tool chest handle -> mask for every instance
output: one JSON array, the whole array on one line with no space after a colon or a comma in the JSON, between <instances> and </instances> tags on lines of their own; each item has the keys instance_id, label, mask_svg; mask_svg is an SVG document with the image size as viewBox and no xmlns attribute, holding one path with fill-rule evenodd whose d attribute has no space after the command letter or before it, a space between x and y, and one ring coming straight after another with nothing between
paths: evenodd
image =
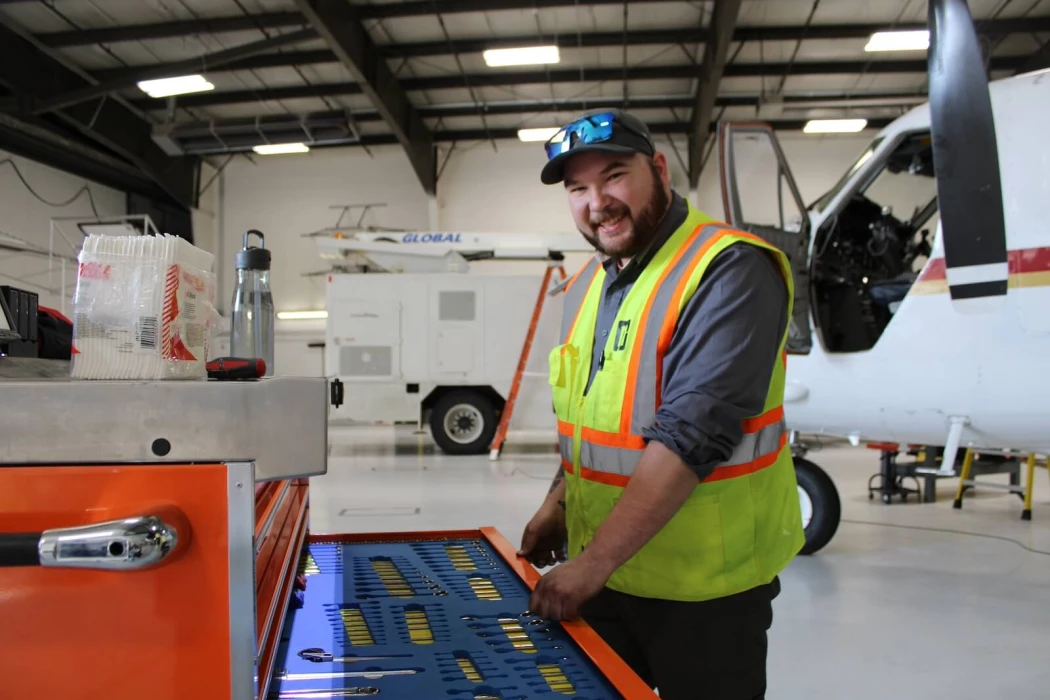
<instances>
[{"instance_id":1,"label":"tool chest handle","mask_svg":"<svg viewBox=\"0 0 1050 700\"><path fill-rule=\"evenodd\" d=\"M150 515L111 521L78 527L49 529L41 533L0 534L0 567L29 566L107 570L112 571L133 571L152 567L166 560L179 546L179 535L175 528L158 517Z\"/></svg>"},{"instance_id":2,"label":"tool chest handle","mask_svg":"<svg viewBox=\"0 0 1050 700\"><path fill-rule=\"evenodd\" d=\"M41 533L18 533L14 534L0 534L0 567L27 566L37 565L39 561L37 547Z\"/></svg>"}]
</instances>

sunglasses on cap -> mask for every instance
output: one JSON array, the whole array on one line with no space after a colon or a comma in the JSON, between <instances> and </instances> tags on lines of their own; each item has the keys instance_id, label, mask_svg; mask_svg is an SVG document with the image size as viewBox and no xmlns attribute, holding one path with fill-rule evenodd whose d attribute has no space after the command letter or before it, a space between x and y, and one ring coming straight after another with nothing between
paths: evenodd
<instances>
[{"instance_id":1,"label":"sunglasses on cap","mask_svg":"<svg viewBox=\"0 0 1050 700\"><path fill-rule=\"evenodd\" d=\"M581 117L562 128L551 137L545 144L545 149L548 161L579 146L597 144L609 141L613 137L614 129L614 123L620 127L625 129L648 141L648 136L618 119L614 112L602 112Z\"/></svg>"}]
</instances>

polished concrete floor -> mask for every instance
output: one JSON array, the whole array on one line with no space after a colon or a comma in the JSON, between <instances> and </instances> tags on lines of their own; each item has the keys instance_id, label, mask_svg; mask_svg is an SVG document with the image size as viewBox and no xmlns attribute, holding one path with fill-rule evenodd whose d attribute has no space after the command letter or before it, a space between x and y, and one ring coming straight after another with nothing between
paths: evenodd
<instances>
[{"instance_id":1,"label":"polished concrete floor","mask_svg":"<svg viewBox=\"0 0 1050 700\"><path fill-rule=\"evenodd\" d=\"M946 698L1032 700L1050 698L1050 481L1044 468L1037 469L1033 522L1021 522L1018 496L980 488L959 511L951 509L956 480L941 480L936 504L885 504L867 499L867 478L878 469L877 453L862 448L832 447L808 455L832 474L843 501L843 521L834 540L817 555L797 558L783 574L783 592L775 604L775 622L770 634L769 693L770 700L892 700ZM544 496L558 462L551 446L526 435L513 436L498 463L483 457L449 457L438 452L427 436L414 434L410 428L350 427L332 429L329 474L311 480L311 530L317 532L409 531L494 526L517 545L523 527ZM1005 476L984 477L1005 484Z\"/></svg>"}]
</instances>

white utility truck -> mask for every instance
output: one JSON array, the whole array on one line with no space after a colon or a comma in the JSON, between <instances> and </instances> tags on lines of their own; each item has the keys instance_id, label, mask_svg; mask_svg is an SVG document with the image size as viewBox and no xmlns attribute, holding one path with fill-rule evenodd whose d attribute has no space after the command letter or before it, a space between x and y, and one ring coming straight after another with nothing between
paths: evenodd
<instances>
[{"instance_id":1,"label":"white utility truck","mask_svg":"<svg viewBox=\"0 0 1050 700\"><path fill-rule=\"evenodd\" d=\"M331 230L315 234L319 250L337 269L328 276L325 373L344 382L349 399L332 418L371 422L429 423L434 440L448 454L487 454L510 390L537 302L543 300L530 361L515 404L514 427L557 433L546 380L546 349L555 345L563 295L540 295L547 266L557 266L566 252L588 252L587 243L577 234L520 236L508 234L429 232L383 233ZM530 261L536 272L522 275L523 263L512 264L513 274L498 274L501 261ZM487 274L468 274L471 264L493 266ZM554 289L562 277L555 272L549 287Z\"/></svg>"}]
</instances>

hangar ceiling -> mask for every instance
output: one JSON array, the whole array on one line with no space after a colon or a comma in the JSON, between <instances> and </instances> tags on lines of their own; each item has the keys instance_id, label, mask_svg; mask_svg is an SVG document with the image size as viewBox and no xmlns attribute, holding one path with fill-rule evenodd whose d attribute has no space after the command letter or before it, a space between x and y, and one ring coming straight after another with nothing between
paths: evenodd
<instances>
[{"instance_id":1,"label":"hangar ceiling","mask_svg":"<svg viewBox=\"0 0 1050 700\"><path fill-rule=\"evenodd\" d=\"M152 190L186 205L195 200L199 159L246 152L262 144L305 142L312 147L402 144L427 192L436 187L438 145L516 138L520 128L557 126L588 108L626 107L648 122L661 139L677 134L688 137L688 168L695 183L707 135L718 119L761 119L780 129L799 129L811 118L861 118L876 129L926 99L926 51L869 52L864 48L875 31L923 30L927 9L923 0L719 0L614 2L607 0L187 0L0 0L0 146L121 186ZM970 0L992 80L1050 65L1050 0ZM558 46L558 63L491 68L482 58L486 49L537 45ZM201 73L214 89L170 98L150 98L136 85L140 80Z\"/></svg>"}]
</instances>

